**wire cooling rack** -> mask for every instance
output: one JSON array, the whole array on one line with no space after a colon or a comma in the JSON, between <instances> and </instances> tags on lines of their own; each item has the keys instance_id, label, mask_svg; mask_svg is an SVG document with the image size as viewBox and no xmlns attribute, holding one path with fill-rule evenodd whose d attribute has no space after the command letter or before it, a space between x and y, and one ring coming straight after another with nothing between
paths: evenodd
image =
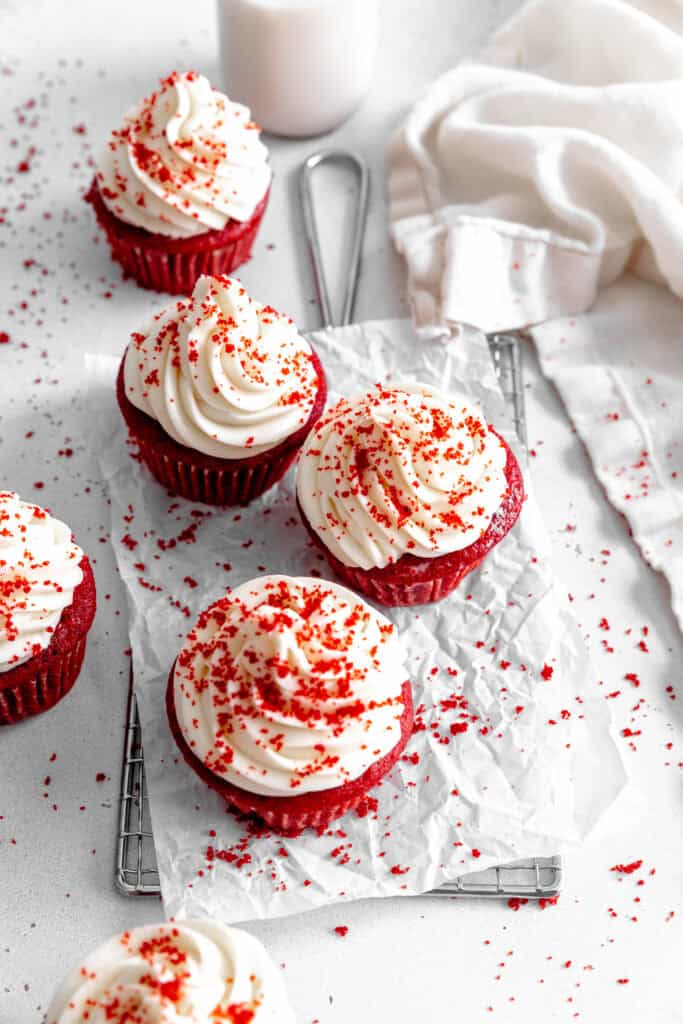
<instances>
[{"instance_id":1,"label":"wire cooling rack","mask_svg":"<svg viewBox=\"0 0 683 1024\"><path fill-rule=\"evenodd\" d=\"M115 882L117 889L125 896L160 896L160 885L145 776L144 756L138 708L131 674L127 708L116 851ZM551 899L558 895L562 884L562 862L559 856L542 858L532 858L466 875L443 885L428 895L443 897L460 897L534 899ZM518 338L513 334L496 334L488 338L494 364L504 396L510 405L517 433L525 450L527 446L524 402Z\"/></svg>"}]
</instances>

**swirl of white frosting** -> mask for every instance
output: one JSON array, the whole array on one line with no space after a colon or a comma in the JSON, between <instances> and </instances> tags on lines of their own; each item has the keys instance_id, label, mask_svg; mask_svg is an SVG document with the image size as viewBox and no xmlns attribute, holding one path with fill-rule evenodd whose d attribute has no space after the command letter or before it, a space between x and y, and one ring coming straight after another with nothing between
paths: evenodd
<instances>
[{"instance_id":1,"label":"swirl of white frosting","mask_svg":"<svg viewBox=\"0 0 683 1024\"><path fill-rule=\"evenodd\" d=\"M397 386L378 386L369 393L341 400L315 425L304 446L298 467L297 488L299 501L308 522L334 556L345 565L367 569L384 567L408 553L427 559L466 548L484 533L501 503L507 487L505 472L507 453L500 439L491 431L480 411L465 396L443 394L433 388L416 383Z\"/></svg>"},{"instance_id":2,"label":"swirl of white frosting","mask_svg":"<svg viewBox=\"0 0 683 1024\"><path fill-rule=\"evenodd\" d=\"M230 220L248 221L270 186L271 174L259 127L250 120L250 111L213 88L205 77L195 72L173 73L161 82L159 88L135 107L126 117L121 128L113 131L97 165L96 179L102 200L114 215L128 224L172 238L185 238L225 227Z\"/></svg>"},{"instance_id":3,"label":"swirl of white frosting","mask_svg":"<svg viewBox=\"0 0 683 1024\"><path fill-rule=\"evenodd\" d=\"M303 426L310 417L320 384L309 343L300 335L291 319L251 299L237 279L201 276L190 299L175 302L153 320L145 331L134 334L125 356L124 380L126 396L134 406L158 421L166 433L177 442L204 454L227 459L243 458L273 448Z\"/></svg>"},{"instance_id":4,"label":"swirl of white frosting","mask_svg":"<svg viewBox=\"0 0 683 1024\"><path fill-rule=\"evenodd\" d=\"M0 673L4 673L29 660L49 646L64 609L72 603L74 590L82 582L83 574L80 565L84 553L74 542L69 528L40 507L23 501L14 492L0 491Z\"/></svg>"},{"instance_id":5,"label":"swirl of white frosting","mask_svg":"<svg viewBox=\"0 0 683 1024\"><path fill-rule=\"evenodd\" d=\"M401 649L394 625L346 588L320 579L264 576L243 584L203 612L179 654L174 671L174 696L177 719L186 742L211 771L245 791L268 796L290 796L333 788L355 779L397 744L401 738L402 686L406 678Z\"/></svg>"},{"instance_id":6,"label":"swirl of white frosting","mask_svg":"<svg viewBox=\"0 0 683 1024\"><path fill-rule=\"evenodd\" d=\"M207 919L143 926L114 937L95 950L82 964L71 971L53 997L46 1015L46 1024L162 1024L280 1024L294 1024L294 1015L289 1005L281 978L262 945L246 932Z\"/></svg>"}]
</instances>

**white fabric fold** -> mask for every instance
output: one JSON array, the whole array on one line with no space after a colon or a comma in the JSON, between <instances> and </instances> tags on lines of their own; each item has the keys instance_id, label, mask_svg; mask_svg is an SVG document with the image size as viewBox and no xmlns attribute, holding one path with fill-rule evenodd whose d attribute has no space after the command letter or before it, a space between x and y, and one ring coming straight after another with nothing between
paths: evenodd
<instances>
[{"instance_id":1,"label":"white fabric fold","mask_svg":"<svg viewBox=\"0 0 683 1024\"><path fill-rule=\"evenodd\" d=\"M578 330L594 340L583 351L585 362L563 371L557 329L534 331L545 371L553 374L572 418L591 424L582 433L609 498L625 512L644 555L678 587L673 577L677 542L683 556L683 481L677 476L632 503L622 501L602 468L626 459L635 464L646 433L654 442L650 457L662 466L674 456L658 447L661 438L683 440L683 399L676 396L663 405L667 378L683 378L683 342L662 325L671 319L670 295L683 296L683 4L614 0L532 0L499 31L477 62L466 62L440 78L416 105L389 146L389 199L393 239L407 262L409 296L414 320L424 337L439 335L461 322L489 331L527 327L587 311L601 295L599 314L593 320L577 320ZM621 379L621 343L627 345L634 374L620 400L634 426L630 432L606 431L603 425ZM611 288L626 272L655 286L635 291L631 302L628 287ZM634 379L654 377L646 397ZM668 364L669 377L647 371ZM679 595L674 607L683 622ZM683 307L675 301L682 325Z\"/></svg>"},{"instance_id":2,"label":"white fabric fold","mask_svg":"<svg viewBox=\"0 0 683 1024\"><path fill-rule=\"evenodd\" d=\"M627 275L600 296L590 311L582 317L561 318L532 329L544 373L556 383L578 433L589 449L595 470L611 503L625 515L645 558L669 578L674 613L683 629L683 378L683 307L677 297Z\"/></svg>"}]
</instances>

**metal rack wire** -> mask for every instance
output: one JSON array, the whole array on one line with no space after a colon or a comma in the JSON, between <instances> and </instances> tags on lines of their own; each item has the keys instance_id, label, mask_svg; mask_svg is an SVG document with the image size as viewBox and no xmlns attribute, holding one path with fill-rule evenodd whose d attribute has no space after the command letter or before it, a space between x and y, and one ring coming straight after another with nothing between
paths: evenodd
<instances>
[{"instance_id":1,"label":"metal rack wire","mask_svg":"<svg viewBox=\"0 0 683 1024\"><path fill-rule=\"evenodd\" d=\"M160 884L155 852L146 782L141 730L136 698L131 674L127 711L121 781L115 873L115 884L120 893L127 896L160 896ZM514 898L522 900L551 899L558 895L562 884L562 864L560 856L532 858L465 875L436 889L428 895L443 897ZM511 406L516 429L521 442L526 450L526 426L518 338L513 334L496 334L488 338L494 364L504 396Z\"/></svg>"},{"instance_id":2,"label":"metal rack wire","mask_svg":"<svg viewBox=\"0 0 683 1024\"><path fill-rule=\"evenodd\" d=\"M140 721L131 671L127 707L123 759L122 764L115 875L115 884L120 893L127 896L160 896L160 884L155 851L146 781Z\"/></svg>"}]
</instances>

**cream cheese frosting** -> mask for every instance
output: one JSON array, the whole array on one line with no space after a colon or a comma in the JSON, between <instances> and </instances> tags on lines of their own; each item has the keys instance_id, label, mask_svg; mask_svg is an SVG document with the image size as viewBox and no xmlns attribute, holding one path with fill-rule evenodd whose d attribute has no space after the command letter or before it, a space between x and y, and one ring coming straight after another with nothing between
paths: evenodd
<instances>
[{"instance_id":1,"label":"cream cheese frosting","mask_svg":"<svg viewBox=\"0 0 683 1024\"><path fill-rule=\"evenodd\" d=\"M125 356L124 376L125 394L134 406L157 421L172 439L203 454L228 459L244 458L273 448L305 425L311 415L320 384L310 346L289 318L251 298L236 278L201 276L190 299L175 302L156 317L144 331L134 334Z\"/></svg>"},{"instance_id":2,"label":"cream cheese frosting","mask_svg":"<svg viewBox=\"0 0 683 1024\"><path fill-rule=\"evenodd\" d=\"M294 1015L288 1003L281 978L262 945L248 933L210 920L191 920L144 926L122 933L102 945L68 975L52 999L46 1015L46 1024L212 1024L294 1024Z\"/></svg>"},{"instance_id":3,"label":"cream cheese frosting","mask_svg":"<svg viewBox=\"0 0 683 1024\"><path fill-rule=\"evenodd\" d=\"M113 131L98 161L96 179L102 200L114 215L130 225L173 238L184 238L224 228L230 220L248 221L270 186L271 177L266 148L260 140L260 127L251 121L249 109L214 89L203 75L191 71L184 73L175 72L161 81L159 88L128 113L121 128Z\"/></svg>"},{"instance_id":4,"label":"cream cheese frosting","mask_svg":"<svg viewBox=\"0 0 683 1024\"><path fill-rule=\"evenodd\" d=\"M386 567L407 553L426 559L463 549L477 540L487 529L507 489L505 470L507 455L503 442L491 431L480 411L463 395L444 395L434 388L418 384L406 384L399 387L377 386L372 392L341 400L315 425L302 450L297 473L297 496L307 520L332 554L343 564L367 570Z\"/></svg>"},{"instance_id":5,"label":"cream cheese frosting","mask_svg":"<svg viewBox=\"0 0 683 1024\"><path fill-rule=\"evenodd\" d=\"M196 756L216 775L246 791L267 796L291 796L333 788L357 778L401 741L402 687L406 677L401 648L395 626L348 589L322 579L266 576L246 582L202 612L176 660L173 681L176 714L183 736Z\"/></svg>"},{"instance_id":6,"label":"cream cheese frosting","mask_svg":"<svg viewBox=\"0 0 683 1024\"><path fill-rule=\"evenodd\" d=\"M83 557L83 551L74 543L70 529L39 506L24 501L14 492L0 490L0 674L7 672L38 654L49 646L64 609L72 603L74 591L84 578L80 563Z\"/></svg>"}]
</instances>

